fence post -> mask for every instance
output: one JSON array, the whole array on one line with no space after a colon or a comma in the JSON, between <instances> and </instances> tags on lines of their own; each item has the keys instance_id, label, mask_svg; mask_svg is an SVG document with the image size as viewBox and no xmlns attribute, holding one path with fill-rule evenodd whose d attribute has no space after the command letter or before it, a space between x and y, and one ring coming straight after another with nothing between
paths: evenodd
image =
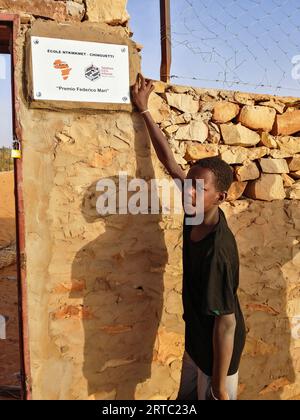
<instances>
[{"instance_id":1,"label":"fence post","mask_svg":"<svg viewBox=\"0 0 300 420\"><path fill-rule=\"evenodd\" d=\"M170 0L160 0L160 8L161 30L161 66L160 73L161 81L168 83L170 82L171 60L171 27Z\"/></svg>"}]
</instances>

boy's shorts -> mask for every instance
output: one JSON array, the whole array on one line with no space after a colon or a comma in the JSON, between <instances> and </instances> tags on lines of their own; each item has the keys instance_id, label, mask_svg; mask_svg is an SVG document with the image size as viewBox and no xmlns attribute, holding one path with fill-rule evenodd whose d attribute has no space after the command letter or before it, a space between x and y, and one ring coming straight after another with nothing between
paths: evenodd
<instances>
[{"instance_id":1,"label":"boy's shorts","mask_svg":"<svg viewBox=\"0 0 300 420\"><path fill-rule=\"evenodd\" d=\"M182 367L180 385L178 395L176 400L207 400L210 393L211 382L211 378L203 373L194 362L185 349L182 362ZM238 372L234 375L227 377L226 388L229 395L229 400L237 400L238 386Z\"/></svg>"}]
</instances>

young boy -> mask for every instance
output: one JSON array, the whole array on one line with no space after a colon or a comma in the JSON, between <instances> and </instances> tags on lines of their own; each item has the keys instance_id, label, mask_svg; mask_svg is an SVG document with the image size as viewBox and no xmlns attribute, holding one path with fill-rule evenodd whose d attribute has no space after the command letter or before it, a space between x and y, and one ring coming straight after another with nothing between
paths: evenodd
<instances>
[{"instance_id":1,"label":"young boy","mask_svg":"<svg viewBox=\"0 0 300 420\"><path fill-rule=\"evenodd\" d=\"M233 234L228 226L225 215L219 205L226 200L228 190L233 180L233 176L230 166L218 157L205 158L196 162L186 175L176 162L165 136L153 120L148 109L148 99L154 88L153 83L140 75L132 91L133 99L147 126L151 140L158 157L169 173L175 179L179 179L183 182L185 178L191 179L194 186L196 179L202 179L204 183L203 199L204 203L204 218L201 224L193 226L187 224L185 215L183 230L183 287L182 291L185 327L185 346L180 385L177 400L236 400L237 396L239 364L245 343L245 325L237 294L239 282L239 257L236 242ZM193 204L195 205L195 189L193 189Z\"/></svg>"}]
</instances>

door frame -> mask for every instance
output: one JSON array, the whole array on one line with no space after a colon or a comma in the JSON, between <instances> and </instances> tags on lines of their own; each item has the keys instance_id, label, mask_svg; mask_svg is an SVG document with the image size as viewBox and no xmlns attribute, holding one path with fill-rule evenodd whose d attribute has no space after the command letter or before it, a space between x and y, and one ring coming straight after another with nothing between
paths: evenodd
<instances>
[{"instance_id":1,"label":"door frame","mask_svg":"<svg viewBox=\"0 0 300 420\"><path fill-rule=\"evenodd\" d=\"M25 222L24 211L23 188L23 168L22 159L14 159L14 181L15 203L16 237L17 267L18 295L19 340L20 356L21 386L21 396L23 400L31 400L32 396L31 371L30 364L28 314L27 286L26 281L26 265L25 242ZM20 29L21 22L20 15L0 13L0 23L9 24L11 31L10 48L12 75L11 73L12 89L12 107L13 129L13 135L19 140L22 146L22 130L19 118L20 102L18 92L23 87L18 85L16 77L16 70L19 58L17 55L16 42Z\"/></svg>"}]
</instances>

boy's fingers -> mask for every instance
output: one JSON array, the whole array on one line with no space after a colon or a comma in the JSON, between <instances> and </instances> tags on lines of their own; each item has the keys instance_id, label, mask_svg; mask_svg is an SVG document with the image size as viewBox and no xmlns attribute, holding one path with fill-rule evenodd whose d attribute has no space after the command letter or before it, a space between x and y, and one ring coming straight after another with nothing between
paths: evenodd
<instances>
[{"instance_id":1,"label":"boy's fingers","mask_svg":"<svg viewBox=\"0 0 300 420\"><path fill-rule=\"evenodd\" d=\"M146 81L146 85L148 86L154 83L153 82L151 79L145 79Z\"/></svg>"},{"instance_id":2,"label":"boy's fingers","mask_svg":"<svg viewBox=\"0 0 300 420\"><path fill-rule=\"evenodd\" d=\"M146 83L144 77L140 74L141 88L144 89L146 85Z\"/></svg>"},{"instance_id":3,"label":"boy's fingers","mask_svg":"<svg viewBox=\"0 0 300 420\"><path fill-rule=\"evenodd\" d=\"M146 87L148 91L148 92L152 92L153 88L154 88L154 84L152 80L148 80L147 83Z\"/></svg>"},{"instance_id":4,"label":"boy's fingers","mask_svg":"<svg viewBox=\"0 0 300 420\"><path fill-rule=\"evenodd\" d=\"M138 83L135 83L134 87L133 85L133 91L136 95L138 92Z\"/></svg>"},{"instance_id":5,"label":"boy's fingers","mask_svg":"<svg viewBox=\"0 0 300 420\"><path fill-rule=\"evenodd\" d=\"M137 86L138 89L140 85L140 75L138 72L135 85Z\"/></svg>"}]
</instances>

